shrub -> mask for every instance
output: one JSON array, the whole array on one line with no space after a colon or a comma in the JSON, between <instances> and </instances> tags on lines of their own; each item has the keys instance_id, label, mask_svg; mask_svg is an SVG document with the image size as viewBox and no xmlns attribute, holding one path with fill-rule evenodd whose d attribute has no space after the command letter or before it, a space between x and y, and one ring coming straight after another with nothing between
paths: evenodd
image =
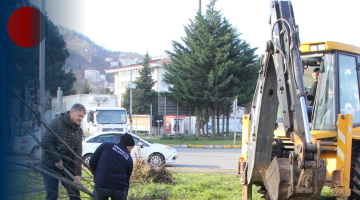
<instances>
[{"instance_id":1,"label":"shrub","mask_svg":"<svg viewBox=\"0 0 360 200\"><path fill-rule=\"evenodd\" d=\"M167 135L168 134L163 134L161 138L159 139L166 140L171 140L174 138Z\"/></svg>"},{"instance_id":2,"label":"shrub","mask_svg":"<svg viewBox=\"0 0 360 200\"><path fill-rule=\"evenodd\" d=\"M140 154L140 148L139 151L135 153L135 159L136 159L134 163L133 175L131 177L131 181L136 183L145 184L152 182L159 183L173 183L172 174L167 168L166 170L165 164L162 165L158 167L152 167L148 161Z\"/></svg>"},{"instance_id":3,"label":"shrub","mask_svg":"<svg viewBox=\"0 0 360 200\"><path fill-rule=\"evenodd\" d=\"M225 140L233 140L234 138L234 133L231 133L226 136L224 136ZM242 139L242 137L237 135L236 137L237 141L238 139Z\"/></svg>"},{"instance_id":4,"label":"shrub","mask_svg":"<svg viewBox=\"0 0 360 200\"><path fill-rule=\"evenodd\" d=\"M175 135L177 136L174 137L175 140L183 140L186 141L184 140L185 138L184 134L179 133Z\"/></svg>"},{"instance_id":5,"label":"shrub","mask_svg":"<svg viewBox=\"0 0 360 200\"><path fill-rule=\"evenodd\" d=\"M198 141L199 139L200 138L195 136L197 135L193 134L189 134L185 136L185 141Z\"/></svg>"},{"instance_id":6,"label":"shrub","mask_svg":"<svg viewBox=\"0 0 360 200\"><path fill-rule=\"evenodd\" d=\"M210 136L206 137L202 136L202 139L212 141L218 141L229 140L233 140L234 135L235 134L231 133L230 134L222 136L216 136L218 135L212 136ZM237 136L237 138L236 136L237 140L242 138L240 137L242 136Z\"/></svg>"}]
</instances>

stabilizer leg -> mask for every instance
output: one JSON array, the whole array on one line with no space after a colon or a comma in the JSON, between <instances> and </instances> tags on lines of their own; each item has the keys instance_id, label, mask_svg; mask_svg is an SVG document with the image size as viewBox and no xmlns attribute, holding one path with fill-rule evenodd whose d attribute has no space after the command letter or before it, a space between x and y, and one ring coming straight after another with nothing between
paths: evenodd
<instances>
[{"instance_id":1,"label":"stabilizer leg","mask_svg":"<svg viewBox=\"0 0 360 200\"><path fill-rule=\"evenodd\" d=\"M242 188L242 200L251 200L252 198L252 184L248 184L250 185L243 185Z\"/></svg>"}]
</instances>

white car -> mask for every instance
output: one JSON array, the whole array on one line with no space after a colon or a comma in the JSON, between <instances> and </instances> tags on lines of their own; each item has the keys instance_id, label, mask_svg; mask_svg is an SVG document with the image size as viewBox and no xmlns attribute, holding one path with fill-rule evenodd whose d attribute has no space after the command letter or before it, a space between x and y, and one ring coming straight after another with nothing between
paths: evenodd
<instances>
[{"instance_id":1,"label":"white car","mask_svg":"<svg viewBox=\"0 0 360 200\"><path fill-rule=\"evenodd\" d=\"M129 134L133 136L135 143L134 149L132 150L131 155L134 161L136 159L135 154L139 157L146 159L151 165L155 167L160 165L163 163L167 164L170 163L176 163L178 156L176 149L162 144L152 143L136 136L137 135ZM82 154L83 160L87 165L91 157L99 145L105 142L111 142L120 143L120 137L126 133L119 132L99 132L94 134L93 134L86 137L83 142L83 152Z\"/></svg>"},{"instance_id":2,"label":"white car","mask_svg":"<svg viewBox=\"0 0 360 200\"><path fill-rule=\"evenodd\" d=\"M40 154L39 145L31 135L27 135L23 136L17 136L15 137L13 149L18 153L21 155L30 155L31 157L35 159L39 159L40 158ZM39 131L33 133L39 140Z\"/></svg>"}]
</instances>

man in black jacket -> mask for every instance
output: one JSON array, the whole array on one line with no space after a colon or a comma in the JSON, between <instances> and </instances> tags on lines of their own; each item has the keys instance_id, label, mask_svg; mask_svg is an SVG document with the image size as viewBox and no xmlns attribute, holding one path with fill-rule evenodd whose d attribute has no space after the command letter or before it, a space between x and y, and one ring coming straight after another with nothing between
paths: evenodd
<instances>
[{"instance_id":1,"label":"man in black jacket","mask_svg":"<svg viewBox=\"0 0 360 200\"><path fill-rule=\"evenodd\" d=\"M42 139L41 144L42 149L41 166L45 169L63 176L66 176L63 167L66 167L73 175L77 180L73 181L77 184L80 184L81 178L81 162L77 160L73 154L51 133L47 130L46 130ZM84 106L80 104L74 104L69 112L63 113L55 119L50 122L49 127L81 158L82 155L82 141L83 133L80 127L82 120L86 114L86 110ZM58 188L59 180L43 173L42 174L47 194L46 200L56 200L58 197ZM80 200L80 194L79 190L64 183L62 183L65 189L66 189L71 200Z\"/></svg>"},{"instance_id":2,"label":"man in black jacket","mask_svg":"<svg viewBox=\"0 0 360 200\"><path fill-rule=\"evenodd\" d=\"M94 191L94 196L95 200L107 200L110 196L112 200L125 200L127 196L129 185L130 178L133 170L133 161L131 155L131 151L134 147L135 143L133 137L129 134L125 133L120 139L120 143L105 142L98 147L91 158L89 162L90 167L94 172L94 180L95 184Z\"/></svg>"},{"instance_id":3,"label":"man in black jacket","mask_svg":"<svg viewBox=\"0 0 360 200\"><path fill-rule=\"evenodd\" d=\"M315 101L317 87L318 81L319 76L320 68L315 68L313 71L313 76L315 80L315 81L312 85L310 92L312 94L307 95L307 100L311 101L309 106L313 106L314 104L314 99Z\"/></svg>"}]
</instances>

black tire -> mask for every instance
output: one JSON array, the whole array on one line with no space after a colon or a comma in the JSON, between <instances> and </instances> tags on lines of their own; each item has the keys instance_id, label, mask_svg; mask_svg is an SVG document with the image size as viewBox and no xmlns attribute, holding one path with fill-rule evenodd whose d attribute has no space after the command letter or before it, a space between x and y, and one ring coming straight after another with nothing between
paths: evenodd
<instances>
[{"instance_id":1,"label":"black tire","mask_svg":"<svg viewBox=\"0 0 360 200\"><path fill-rule=\"evenodd\" d=\"M152 167L157 167L163 164L164 164L164 159L162 155L158 153L156 153L152 154L149 158L149 162Z\"/></svg>"},{"instance_id":2,"label":"black tire","mask_svg":"<svg viewBox=\"0 0 360 200\"><path fill-rule=\"evenodd\" d=\"M36 160L39 160L40 158L40 150L39 146L37 146L33 147L33 148L30 155L31 157L32 158Z\"/></svg>"},{"instance_id":3,"label":"black tire","mask_svg":"<svg viewBox=\"0 0 360 200\"><path fill-rule=\"evenodd\" d=\"M83 161L88 165L89 165L89 161L91 157L93 154L88 154L83 157Z\"/></svg>"},{"instance_id":4,"label":"black tire","mask_svg":"<svg viewBox=\"0 0 360 200\"><path fill-rule=\"evenodd\" d=\"M264 185L260 185L258 188L257 192L261 194L260 197L261 198L265 200L270 200L270 198L266 189Z\"/></svg>"},{"instance_id":5,"label":"black tire","mask_svg":"<svg viewBox=\"0 0 360 200\"><path fill-rule=\"evenodd\" d=\"M351 192L351 196L348 198L353 200L357 199L360 199L360 141L356 140L353 140L352 148L352 152L351 171L350 186Z\"/></svg>"}]
</instances>

